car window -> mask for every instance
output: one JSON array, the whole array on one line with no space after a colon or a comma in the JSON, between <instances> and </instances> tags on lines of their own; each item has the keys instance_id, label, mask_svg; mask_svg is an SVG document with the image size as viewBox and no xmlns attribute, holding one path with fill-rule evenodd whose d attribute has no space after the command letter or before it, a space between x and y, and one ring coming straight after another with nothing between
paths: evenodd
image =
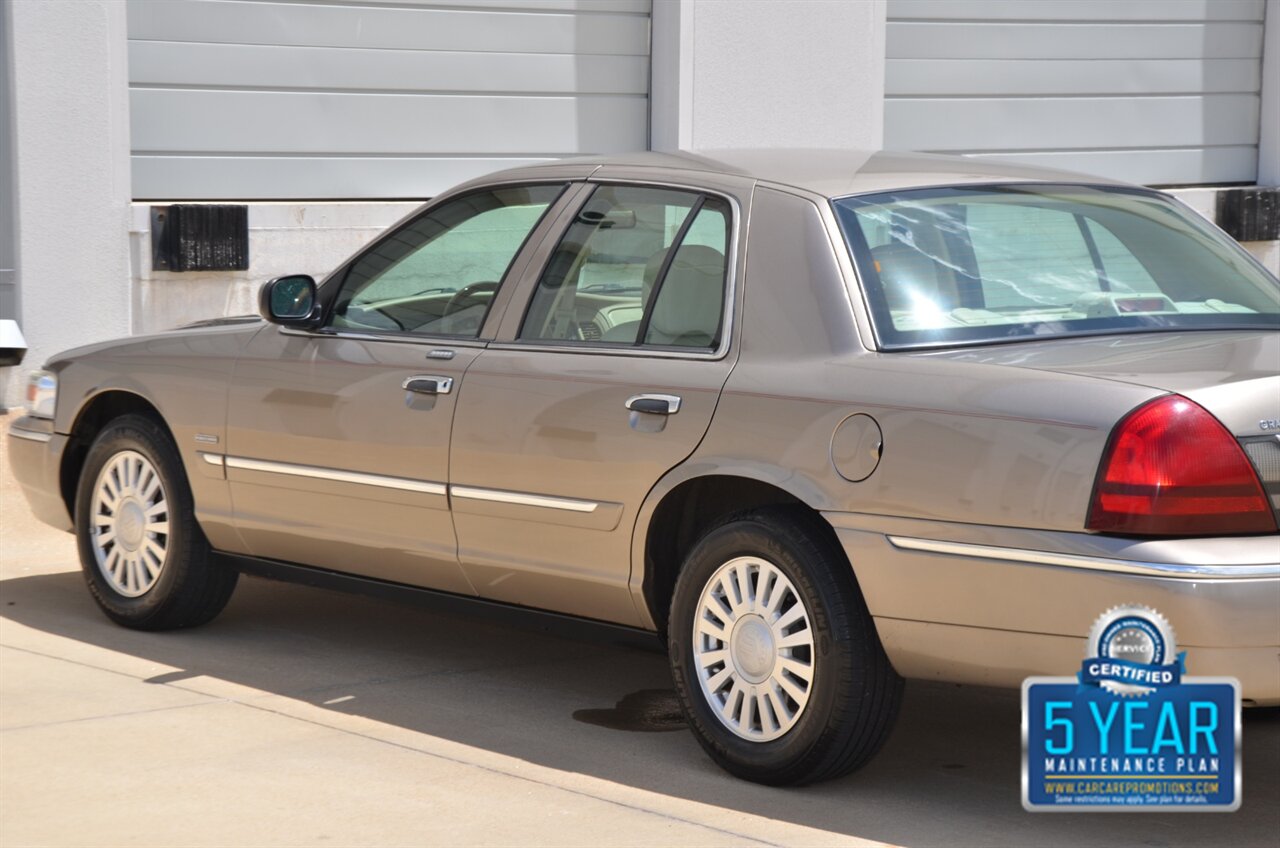
<instances>
[{"instance_id":1,"label":"car window","mask_svg":"<svg viewBox=\"0 0 1280 848\"><path fill-rule=\"evenodd\" d=\"M727 204L720 200L708 198L697 213L652 298L653 304L644 327L643 344L698 348L713 348L718 344L724 305L727 244L729 228Z\"/></svg>"},{"instance_id":2,"label":"car window","mask_svg":"<svg viewBox=\"0 0 1280 848\"><path fill-rule=\"evenodd\" d=\"M886 346L989 341L1090 333L1170 328L1209 329L1274 326L1280 306L1276 282L1233 243L1194 214L1157 193L1135 189L1025 184L912 190L838 199L832 202L862 278L877 335Z\"/></svg>"},{"instance_id":3,"label":"car window","mask_svg":"<svg viewBox=\"0 0 1280 848\"><path fill-rule=\"evenodd\" d=\"M328 322L334 328L437 335L475 336L479 332L495 294L514 257L549 206L563 190L563 184L492 189L467 195L430 210L375 244L354 262L344 279Z\"/></svg>"},{"instance_id":4,"label":"car window","mask_svg":"<svg viewBox=\"0 0 1280 848\"><path fill-rule=\"evenodd\" d=\"M1098 258L1109 288L1120 291L1149 291L1156 287L1156 282L1131 250L1109 230L1090 217L1087 221L1088 231L1098 252Z\"/></svg>"},{"instance_id":5,"label":"car window","mask_svg":"<svg viewBox=\"0 0 1280 848\"><path fill-rule=\"evenodd\" d=\"M688 191L648 187L607 185L598 187L571 224L549 260L531 300L519 336L522 340L709 348L718 344L723 309L730 212L725 201Z\"/></svg>"},{"instance_id":6,"label":"car window","mask_svg":"<svg viewBox=\"0 0 1280 848\"><path fill-rule=\"evenodd\" d=\"M1076 217L1070 211L1048 208L975 203L967 206L967 224L985 308L998 309L1060 302L1065 294L1101 290L1097 273L1087 242Z\"/></svg>"}]
</instances>

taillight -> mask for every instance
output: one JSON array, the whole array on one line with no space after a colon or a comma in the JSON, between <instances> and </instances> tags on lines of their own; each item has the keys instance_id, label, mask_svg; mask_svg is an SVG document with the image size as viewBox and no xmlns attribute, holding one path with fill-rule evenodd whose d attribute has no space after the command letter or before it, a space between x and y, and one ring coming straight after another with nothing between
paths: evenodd
<instances>
[{"instance_id":1,"label":"taillight","mask_svg":"<svg viewBox=\"0 0 1280 848\"><path fill-rule=\"evenodd\" d=\"M1125 534L1173 536L1276 532L1277 525L1261 483L1237 441L1217 419L1197 404L1182 396L1168 395L1142 405L1123 419L1113 432L1099 470L1087 524L1089 530Z\"/></svg>"}]
</instances>

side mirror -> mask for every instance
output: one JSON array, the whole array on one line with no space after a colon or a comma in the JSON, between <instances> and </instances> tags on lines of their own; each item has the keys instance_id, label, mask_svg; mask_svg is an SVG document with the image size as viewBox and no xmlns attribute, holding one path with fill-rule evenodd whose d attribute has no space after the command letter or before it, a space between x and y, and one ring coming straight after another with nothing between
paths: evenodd
<instances>
[{"instance_id":1,"label":"side mirror","mask_svg":"<svg viewBox=\"0 0 1280 848\"><path fill-rule=\"evenodd\" d=\"M316 282L310 275L290 275L272 279L261 287L259 298L259 313L269 322L285 326L306 327L314 326L318 311Z\"/></svg>"}]
</instances>

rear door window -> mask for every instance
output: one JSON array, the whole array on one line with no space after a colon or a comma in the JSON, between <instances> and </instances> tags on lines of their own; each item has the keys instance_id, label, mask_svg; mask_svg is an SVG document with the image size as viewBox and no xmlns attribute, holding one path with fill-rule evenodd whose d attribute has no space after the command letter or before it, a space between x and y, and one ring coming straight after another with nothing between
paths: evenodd
<instances>
[{"instance_id":1,"label":"rear door window","mask_svg":"<svg viewBox=\"0 0 1280 848\"><path fill-rule=\"evenodd\" d=\"M524 341L710 349L718 346L724 309L730 215L726 201L691 191L640 186L602 185L596 189L573 221L548 262L530 302L518 337Z\"/></svg>"}]
</instances>

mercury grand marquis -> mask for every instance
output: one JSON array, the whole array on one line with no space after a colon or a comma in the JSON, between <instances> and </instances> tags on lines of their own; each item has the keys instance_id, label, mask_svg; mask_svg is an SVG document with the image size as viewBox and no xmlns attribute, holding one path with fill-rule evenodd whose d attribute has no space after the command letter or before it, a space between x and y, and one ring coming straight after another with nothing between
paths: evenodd
<instances>
[{"instance_id":1,"label":"mercury grand marquis","mask_svg":"<svg viewBox=\"0 0 1280 848\"><path fill-rule=\"evenodd\" d=\"M1089 623L1110 606L1146 604L1170 619L1196 673L1238 677L1246 704L1280 704L1280 282L1219 230L1159 191L1058 172L924 155L744 151L711 156L647 154L567 161L510 170L470 182L431 200L319 282L299 274L263 286L260 317L227 318L60 353L30 378L27 413L10 426L12 467L38 517L75 533L88 589L110 619L149 631L204 624L225 606L241 572L331 576L542 610L662 635L687 721L708 755L735 775L764 783L797 784L835 777L865 764L890 733L906 677L1016 688L1026 676L1078 668Z\"/></svg>"}]
</instances>

